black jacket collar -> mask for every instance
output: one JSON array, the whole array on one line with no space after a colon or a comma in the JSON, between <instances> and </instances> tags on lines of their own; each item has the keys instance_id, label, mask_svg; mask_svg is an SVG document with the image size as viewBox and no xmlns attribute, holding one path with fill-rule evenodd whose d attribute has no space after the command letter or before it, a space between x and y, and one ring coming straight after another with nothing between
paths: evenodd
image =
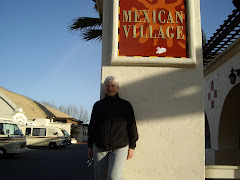
<instances>
[{"instance_id":1,"label":"black jacket collar","mask_svg":"<svg viewBox=\"0 0 240 180\"><path fill-rule=\"evenodd\" d=\"M115 96L109 96L105 94L105 96L104 100L111 101L118 101L116 100L120 99L118 92Z\"/></svg>"}]
</instances>

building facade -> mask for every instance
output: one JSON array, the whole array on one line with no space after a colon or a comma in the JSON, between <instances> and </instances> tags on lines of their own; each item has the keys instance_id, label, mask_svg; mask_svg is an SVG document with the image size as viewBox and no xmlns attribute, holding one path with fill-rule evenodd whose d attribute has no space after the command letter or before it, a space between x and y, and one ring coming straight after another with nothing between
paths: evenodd
<instances>
[{"instance_id":1,"label":"building facade","mask_svg":"<svg viewBox=\"0 0 240 180\"><path fill-rule=\"evenodd\" d=\"M240 14L238 10L234 10L232 14L217 31L213 37L209 40L204 52L205 63L204 74L204 88L205 92L204 95L205 115L206 159L206 165L240 165L240 113L239 109L240 95L240 81L239 77L240 61ZM235 82L230 82L230 78L235 78Z\"/></svg>"}]
</instances>

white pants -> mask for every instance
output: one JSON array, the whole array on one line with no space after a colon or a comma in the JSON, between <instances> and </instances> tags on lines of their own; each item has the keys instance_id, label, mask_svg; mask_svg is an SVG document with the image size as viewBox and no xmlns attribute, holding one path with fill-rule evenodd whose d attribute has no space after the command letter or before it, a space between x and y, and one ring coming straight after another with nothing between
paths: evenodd
<instances>
[{"instance_id":1,"label":"white pants","mask_svg":"<svg viewBox=\"0 0 240 180\"><path fill-rule=\"evenodd\" d=\"M123 180L122 175L123 169L127 158L128 152L129 147L128 146L114 150L109 151L105 151L94 144L93 146L94 158L94 166L95 176L95 180Z\"/></svg>"}]
</instances>

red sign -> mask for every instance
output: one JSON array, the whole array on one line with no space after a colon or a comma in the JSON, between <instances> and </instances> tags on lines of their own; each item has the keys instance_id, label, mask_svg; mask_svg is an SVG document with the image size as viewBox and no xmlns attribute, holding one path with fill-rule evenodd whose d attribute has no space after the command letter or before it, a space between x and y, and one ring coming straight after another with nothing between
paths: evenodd
<instances>
[{"instance_id":1,"label":"red sign","mask_svg":"<svg viewBox=\"0 0 240 180\"><path fill-rule=\"evenodd\" d=\"M186 28L186 9L184 0L119 0L119 39L118 56L131 56L170 57L187 57L187 45L186 41L187 37Z\"/></svg>"}]
</instances>

